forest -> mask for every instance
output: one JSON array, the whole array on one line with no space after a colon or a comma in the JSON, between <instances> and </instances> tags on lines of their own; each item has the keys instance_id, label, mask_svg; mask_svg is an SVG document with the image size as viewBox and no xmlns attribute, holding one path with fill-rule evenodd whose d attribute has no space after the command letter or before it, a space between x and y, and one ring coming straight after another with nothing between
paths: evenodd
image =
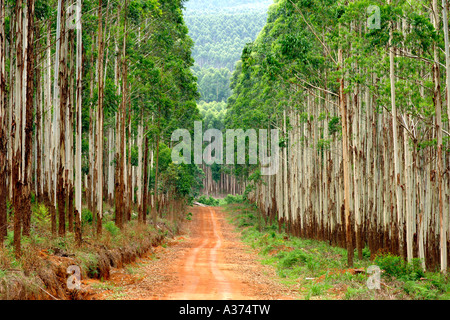
<instances>
[{"instance_id":1,"label":"forest","mask_svg":"<svg viewBox=\"0 0 450 320\"><path fill-rule=\"evenodd\" d=\"M188 34L194 41L192 55L195 61L192 71L197 80L198 89L200 96L198 100L200 110L205 110L202 113L204 122L215 123L217 129L224 128L224 114L216 108L218 102L225 103L231 94L230 83L233 71L237 62L241 59L242 51L246 44L254 40L265 24L267 17L267 9L272 1L261 0L215 1L191 0L186 3L185 14L186 24L189 30ZM225 196L229 193L234 194L243 190L237 183L236 178L230 174L234 168L216 164L211 166L201 166L205 174L203 181L204 188L200 190L204 193Z\"/></svg>"},{"instance_id":2,"label":"forest","mask_svg":"<svg viewBox=\"0 0 450 320\"><path fill-rule=\"evenodd\" d=\"M450 86L450 62L448 24L448 1L391 1L385 2L312 0L304 1L282 0L269 7L267 23L257 39L243 49L242 60L233 75L225 126L237 128L280 128L280 170L276 176L260 176L257 165L250 169L254 174L246 192L268 219L285 225L291 234L305 238L322 240L347 249L349 266L353 265L354 252L360 260L366 246L374 256L378 252L386 252L403 257L408 262L418 259L424 269L447 271L449 259L450 165L450 99L448 93ZM370 5L376 5L378 10L368 11Z\"/></svg>"},{"instance_id":3,"label":"forest","mask_svg":"<svg viewBox=\"0 0 450 320\"><path fill-rule=\"evenodd\" d=\"M240 59L243 47L248 43L253 41L264 25L267 17L266 10L257 11L255 9L231 14L219 13L200 15L186 15L186 23L189 28L189 35L193 40L195 44L193 51L193 55L196 64L202 68L207 67L212 67L217 69L226 68L231 71L234 70L235 64Z\"/></svg>"},{"instance_id":4,"label":"forest","mask_svg":"<svg viewBox=\"0 0 450 320\"><path fill-rule=\"evenodd\" d=\"M132 266L139 269L144 263L152 271L139 279L138 298L208 297L228 299L253 290L253 298L262 295L258 276L269 276L258 267L232 232L231 222L234 218L247 238L255 237L250 249L262 244L272 260L281 259L281 276L305 269L313 291L321 278L310 278L311 273L328 279L335 267L319 272L318 257L336 264L350 281L365 281L369 271L357 269L361 264L385 259L392 268L414 268L405 272L410 287L426 280L425 270L446 277L450 260L450 71L449 1L285 0L268 1L248 0L123 0L0 0L0 299L79 299L87 296L86 290L71 291L64 286L67 266L81 265L84 278L96 278L104 288L112 267L119 269L150 251L150 259ZM195 121L202 121L203 132L209 129L276 130L280 140L270 139L279 149L277 174L263 175L264 162L252 163L246 154L245 164L173 162L173 134L178 128L193 133ZM448 277L428 287L448 299L450 290ZM308 283L296 276L297 294ZM169 290L172 285L173 292L154 297L153 292ZM268 297L278 300L270 284ZM187 235L179 236L182 226L188 229ZM244 282L236 270L247 275ZM37 293L27 290L37 284ZM224 203L235 207L217 208Z\"/></svg>"},{"instance_id":5,"label":"forest","mask_svg":"<svg viewBox=\"0 0 450 320\"><path fill-rule=\"evenodd\" d=\"M64 237L69 234L81 246L83 234L91 235L91 229L82 228L82 214L86 211L93 216L93 234L100 236L104 227L102 222L106 206L114 212L114 224L122 230L136 212L139 223L145 224L150 210L153 225L163 214L169 214L175 221L201 186L201 172L198 167L171 163L170 138L175 127L191 128L195 119L201 119L196 104L198 96L196 80L191 70L193 63L191 52L193 44L182 16L183 1L174 0L160 1L149 0L123 1L106 0L77 2L73 4L63 0L7 1L1 0L0 5L0 80L0 242L11 239L16 257L21 256L21 240L31 237L40 220L48 212L52 236ZM42 204L40 214L35 215L34 203Z\"/></svg>"},{"instance_id":6,"label":"forest","mask_svg":"<svg viewBox=\"0 0 450 320\"><path fill-rule=\"evenodd\" d=\"M231 13L240 12L243 10L250 10L254 9L259 10L265 10L268 6L272 4L273 0L229 0L225 1L215 0L207 1L209 0L194 0L188 1L185 5L185 11L187 16L193 13L212 13L210 12L219 13Z\"/></svg>"},{"instance_id":7,"label":"forest","mask_svg":"<svg viewBox=\"0 0 450 320\"><path fill-rule=\"evenodd\" d=\"M191 0L186 3L185 16L186 24L189 30L189 35L195 43L192 52L195 63L193 70L196 76L201 100L206 102L217 101L226 101L231 94L229 87L231 74L235 67L236 62L240 60L242 51L245 45L253 41L264 26L267 16L267 8L271 3L271 1L240 0L236 1L213 1Z\"/></svg>"}]
</instances>

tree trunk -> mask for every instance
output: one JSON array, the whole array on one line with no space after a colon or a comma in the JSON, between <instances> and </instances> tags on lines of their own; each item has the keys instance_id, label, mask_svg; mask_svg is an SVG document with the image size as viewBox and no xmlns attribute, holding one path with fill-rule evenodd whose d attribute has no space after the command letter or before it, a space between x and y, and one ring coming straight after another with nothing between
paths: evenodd
<instances>
[{"instance_id":1,"label":"tree trunk","mask_svg":"<svg viewBox=\"0 0 450 320\"><path fill-rule=\"evenodd\" d=\"M156 155L155 174L154 195L154 207L152 211L153 218L152 216L152 219L155 226L157 222L157 217L160 212L158 194L158 182L159 172L158 174L159 166L159 145L160 141L159 124L159 119L158 122L158 130L156 142Z\"/></svg>"},{"instance_id":2,"label":"tree trunk","mask_svg":"<svg viewBox=\"0 0 450 320\"><path fill-rule=\"evenodd\" d=\"M5 0L0 0L0 24L0 247L2 247L4 238L7 236L7 200L8 196L7 183L7 140L7 112L6 77L5 63L6 49L5 26Z\"/></svg>"},{"instance_id":3,"label":"tree trunk","mask_svg":"<svg viewBox=\"0 0 450 320\"><path fill-rule=\"evenodd\" d=\"M58 223L58 235L64 238L66 230L65 220L66 194L67 190L65 184L67 175L66 172L66 142L65 135L66 137L65 117L67 110L68 88L67 59L67 44L65 20L66 16L65 4L65 0L62 0L61 5L62 5L61 18L62 23L61 26L61 40L65 40L60 42L60 66L59 70L60 88L60 101L59 110L60 114L59 121L60 133L59 150L60 154L59 159L59 169L57 175L58 182L57 187Z\"/></svg>"},{"instance_id":4,"label":"tree trunk","mask_svg":"<svg viewBox=\"0 0 450 320\"><path fill-rule=\"evenodd\" d=\"M12 160L11 177L11 181L13 188L14 225L14 246L16 258L21 255L21 242L22 214L23 210L22 205L22 193L23 195L22 184L23 174L21 169L22 147L21 138L22 126L24 125L22 121L21 113L23 101L22 88L23 84L22 80L23 76L23 50L22 45L23 37L22 33L23 23L23 5L22 0L18 0L15 7L16 19L16 73L14 107L14 111L11 128L11 136L14 141L14 152Z\"/></svg>"},{"instance_id":5,"label":"tree trunk","mask_svg":"<svg viewBox=\"0 0 450 320\"><path fill-rule=\"evenodd\" d=\"M343 158L344 202L345 225L346 227L346 239L348 260L347 260L349 268L353 266L353 259L352 230L352 225L350 219L350 193L349 160L350 162L349 155L348 143L347 128L347 116L346 97L344 91L344 79L342 76L340 79L339 102L341 115L342 127L342 150ZM339 61L338 63L341 70L343 68L343 64L342 49L339 49L338 53Z\"/></svg>"},{"instance_id":6,"label":"tree trunk","mask_svg":"<svg viewBox=\"0 0 450 320\"><path fill-rule=\"evenodd\" d=\"M24 196L23 229L23 233L26 237L30 235L31 214L31 183L32 179L31 175L32 163L32 154L33 122L34 90L34 28L34 0L29 0L27 3L27 10L26 25L28 29L27 34L26 59L27 63L26 65L27 69L26 71L27 75L26 82L26 100L25 133L24 158L25 168L23 168L24 176Z\"/></svg>"},{"instance_id":7,"label":"tree trunk","mask_svg":"<svg viewBox=\"0 0 450 320\"><path fill-rule=\"evenodd\" d=\"M144 147L144 171L142 197L141 207L142 209L140 212L140 221L145 224L146 222L147 211L148 205L148 172L149 144L148 137L146 134L145 138Z\"/></svg>"},{"instance_id":8,"label":"tree trunk","mask_svg":"<svg viewBox=\"0 0 450 320\"><path fill-rule=\"evenodd\" d=\"M104 49L102 15L102 0L99 0L98 19L98 48L99 48L97 65L98 71L98 98L97 121L97 138L96 167L97 171L96 180L97 206L96 210L97 222L97 236L101 236L102 232L103 201L103 98L104 91L103 88L103 61Z\"/></svg>"},{"instance_id":9,"label":"tree trunk","mask_svg":"<svg viewBox=\"0 0 450 320\"><path fill-rule=\"evenodd\" d=\"M81 164L82 160L82 87L82 38L81 15L81 8L82 2L81 0L77 0L77 5L78 9L76 13L77 37L76 64L76 123L76 146L75 169L76 176L75 181L75 241L77 246L81 246L82 240L81 224L82 202L82 168Z\"/></svg>"},{"instance_id":10,"label":"tree trunk","mask_svg":"<svg viewBox=\"0 0 450 320\"><path fill-rule=\"evenodd\" d=\"M436 44L433 45L434 55L433 73L434 91L434 99L436 119L437 150L437 168L438 198L439 225L440 243L440 256L441 272L445 274L447 271L447 225L444 217L443 206L444 197L443 192L443 184L442 180L444 172L442 155L443 141L442 131L443 127L442 118L442 108L441 93L440 80L439 57L438 49ZM434 18L433 24L436 30L439 30L439 12L437 2L437 0L433 0L433 14ZM444 21L444 25L448 25L448 21Z\"/></svg>"}]
</instances>

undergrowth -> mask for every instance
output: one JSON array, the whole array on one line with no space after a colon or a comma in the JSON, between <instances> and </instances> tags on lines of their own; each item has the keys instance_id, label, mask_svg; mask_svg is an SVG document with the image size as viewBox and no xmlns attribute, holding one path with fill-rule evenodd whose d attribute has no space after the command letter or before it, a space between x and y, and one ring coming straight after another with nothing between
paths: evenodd
<instances>
[{"instance_id":1,"label":"undergrowth","mask_svg":"<svg viewBox=\"0 0 450 320\"><path fill-rule=\"evenodd\" d=\"M202 204L209 206L223 206L231 204L239 204L244 202L244 196L242 195L234 195L228 194L225 198L221 199L223 198L216 199L211 196L207 197L206 195L203 195L196 199L196 201Z\"/></svg>"},{"instance_id":2,"label":"undergrowth","mask_svg":"<svg viewBox=\"0 0 450 320\"><path fill-rule=\"evenodd\" d=\"M356 254L353 268L349 269L347 265L347 251L342 248L331 246L327 243L314 240L296 238L287 234L284 229L279 233L277 224L267 224L253 204L242 203L224 206L230 221L236 225L242 236L243 241L259 252L263 258L262 262L275 267L281 282L294 287L302 294L305 299L349 299L353 300L420 299L450 299L450 282L448 277L438 273L424 272L421 267L421 260L415 259L410 263L406 263L399 257L387 254L378 255L371 260L370 250L366 247L363 251L363 259L358 259ZM367 283L370 276L366 271L368 266L377 265L381 269L380 282L380 289L369 289Z\"/></svg>"},{"instance_id":3,"label":"undergrowth","mask_svg":"<svg viewBox=\"0 0 450 320\"><path fill-rule=\"evenodd\" d=\"M14 244L14 233L10 227L0 251L0 299L26 299L31 297L23 294L24 289L32 293L36 286L43 286L41 278L37 277L36 272L40 270L44 270L39 276L47 276L51 279L49 263L55 261L57 265L69 259L70 264L78 265L82 272L82 278L100 278L109 272L110 257L106 255L106 251L116 253L115 260L127 263L126 259L132 260L151 246L154 239L172 235L176 233L177 223L171 222L165 219L158 219L158 229L151 224L141 225L134 216L121 230L114 224L114 214L105 214L103 218L103 232L99 238L96 233L96 222L92 213L84 207L82 211L82 227L83 241L81 246L76 246L74 233L67 230L65 238L56 235L52 235L49 210L46 206L35 202L32 206L33 211L29 236L23 236L21 243L22 253L19 258L15 255ZM8 211L8 223L12 225L14 212ZM21 286L11 284L21 282ZM17 286L17 293L13 292Z\"/></svg>"}]
</instances>

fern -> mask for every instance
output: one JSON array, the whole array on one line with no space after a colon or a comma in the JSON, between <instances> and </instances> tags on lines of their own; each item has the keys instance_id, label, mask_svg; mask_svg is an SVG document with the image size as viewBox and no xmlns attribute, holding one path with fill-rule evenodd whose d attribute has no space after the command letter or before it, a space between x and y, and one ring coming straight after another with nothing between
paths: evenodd
<instances>
[{"instance_id":1,"label":"fern","mask_svg":"<svg viewBox=\"0 0 450 320\"><path fill-rule=\"evenodd\" d=\"M49 223L50 221L49 212L48 208L44 205L43 204L39 204L35 206L33 217L34 217L34 222L39 226L43 226Z\"/></svg>"}]
</instances>

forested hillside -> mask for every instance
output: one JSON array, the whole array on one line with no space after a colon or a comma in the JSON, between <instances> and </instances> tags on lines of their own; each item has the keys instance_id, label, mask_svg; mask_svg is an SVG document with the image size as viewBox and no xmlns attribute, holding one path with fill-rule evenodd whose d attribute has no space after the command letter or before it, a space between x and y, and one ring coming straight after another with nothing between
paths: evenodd
<instances>
[{"instance_id":1,"label":"forested hillside","mask_svg":"<svg viewBox=\"0 0 450 320\"><path fill-rule=\"evenodd\" d=\"M194 40L194 46L192 54L195 61L195 75L198 79L199 88L201 99L208 102L215 101L226 101L230 95L229 80L236 63L240 59L242 50L247 43L252 42L265 24L267 16L267 8L273 2L266 0L207 1L199 0L191 0L186 3L185 18L189 31L189 36Z\"/></svg>"},{"instance_id":2,"label":"forested hillside","mask_svg":"<svg viewBox=\"0 0 450 320\"><path fill-rule=\"evenodd\" d=\"M274 1L270 0L226 0L228 1L214 0L211 1L207 0L193 0L185 3L186 13L189 15L195 13L228 13L239 12L246 9L252 9L265 10Z\"/></svg>"},{"instance_id":3,"label":"forested hillside","mask_svg":"<svg viewBox=\"0 0 450 320\"><path fill-rule=\"evenodd\" d=\"M189 34L195 44L193 51L193 55L196 64L202 68L212 67L217 69L226 68L230 70L234 70L235 64L241 57L242 50L246 44L253 41L264 25L267 17L266 12L267 8L255 9L250 9L244 8L239 11L234 13L223 13L220 11L212 13L186 15L186 23L189 28Z\"/></svg>"},{"instance_id":4,"label":"forested hillside","mask_svg":"<svg viewBox=\"0 0 450 320\"><path fill-rule=\"evenodd\" d=\"M273 2L269 0L250 0L216 1L191 0L186 3L185 16L186 24L189 29L189 36L194 40L194 46L192 54L196 64L192 69L197 81L200 97L201 108L208 112L208 119L203 118L204 121L213 122L217 125L217 129L224 127L224 123L219 124L224 118L222 113L216 111L217 102L226 102L231 95L230 80L236 63L240 60L242 51L246 44L253 41L266 23L268 6ZM208 194L212 193L217 195L240 192L234 177L228 175L233 169L220 165L215 165L214 167L204 166L205 176L203 183L205 187L202 192ZM232 190L224 189L218 186L224 184L223 180L227 180L226 185L233 185Z\"/></svg>"},{"instance_id":5,"label":"forested hillside","mask_svg":"<svg viewBox=\"0 0 450 320\"><path fill-rule=\"evenodd\" d=\"M360 260L366 245L373 256L378 252L389 252L403 257L410 262L419 257L423 268L447 270L449 249L450 175L450 99L447 92L450 87L450 61L448 31L448 1L410 1L378 2L380 27L371 27L374 21L370 20L367 1L313 1L281 0L269 9L268 22L254 43L245 46L241 63L235 71L232 82L233 95L228 101L227 127L244 128L281 128L280 169L275 177L254 175L254 189L249 189L248 197L254 201L269 219L279 219L293 235L321 240L347 248L349 265L353 265L353 248ZM258 173L260 169L253 167L252 172Z\"/></svg>"},{"instance_id":6,"label":"forested hillside","mask_svg":"<svg viewBox=\"0 0 450 320\"><path fill-rule=\"evenodd\" d=\"M154 226L162 216L175 222L182 216L188 202L201 187L201 172L196 165L174 164L171 159L171 133L177 128L192 128L194 120L201 119L195 102L198 97L197 87L191 69L193 62L191 55L193 43L187 34L182 13L183 0L127 0L120 2L105 0L79 1L73 4L63 0L0 1L0 183L0 246L6 240L6 246L14 249L15 257L21 257L23 237L26 243L35 238L75 237L76 243L81 247L83 236L101 236L105 227L103 220L107 214L109 230L112 223L121 230L132 220L144 225L150 212Z\"/></svg>"}]
</instances>

